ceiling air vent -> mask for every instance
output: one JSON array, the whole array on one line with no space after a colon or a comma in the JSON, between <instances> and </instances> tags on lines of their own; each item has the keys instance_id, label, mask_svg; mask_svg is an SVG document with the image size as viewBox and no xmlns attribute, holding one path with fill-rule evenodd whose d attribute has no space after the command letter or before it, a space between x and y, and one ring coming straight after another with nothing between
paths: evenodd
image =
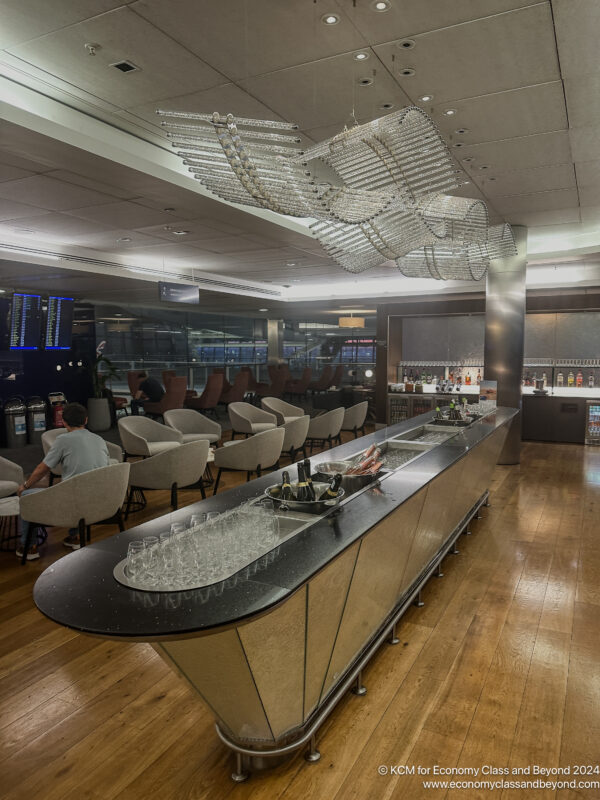
<instances>
[{"instance_id":1,"label":"ceiling air vent","mask_svg":"<svg viewBox=\"0 0 600 800\"><path fill-rule=\"evenodd\" d=\"M124 73L128 73L134 71L138 71L141 69L131 62L127 61L121 61L110 64L110 66L115 68L120 71Z\"/></svg>"}]
</instances>

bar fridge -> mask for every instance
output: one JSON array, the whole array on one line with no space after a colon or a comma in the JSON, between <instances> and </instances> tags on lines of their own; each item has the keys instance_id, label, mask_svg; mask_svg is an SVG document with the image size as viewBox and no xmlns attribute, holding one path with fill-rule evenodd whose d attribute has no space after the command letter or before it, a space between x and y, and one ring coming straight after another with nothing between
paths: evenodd
<instances>
[{"instance_id":1,"label":"bar fridge","mask_svg":"<svg viewBox=\"0 0 600 800\"><path fill-rule=\"evenodd\" d=\"M596 400L587 400L586 405L586 420L585 443L587 445L600 445L600 399Z\"/></svg>"}]
</instances>

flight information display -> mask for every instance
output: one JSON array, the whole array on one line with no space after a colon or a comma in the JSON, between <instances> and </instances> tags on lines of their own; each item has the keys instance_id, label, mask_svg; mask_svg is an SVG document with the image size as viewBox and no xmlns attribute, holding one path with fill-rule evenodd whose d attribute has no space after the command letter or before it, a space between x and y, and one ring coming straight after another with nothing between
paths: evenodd
<instances>
[{"instance_id":1,"label":"flight information display","mask_svg":"<svg viewBox=\"0 0 600 800\"><path fill-rule=\"evenodd\" d=\"M171 283L159 281L158 284L160 301L177 303L194 304L199 304L199 290L196 285L192 285L175 283Z\"/></svg>"},{"instance_id":2,"label":"flight information display","mask_svg":"<svg viewBox=\"0 0 600 800\"><path fill-rule=\"evenodd\" d=\"M48 303L46 323L45 350L69 350L71 347L72 331L73 313L74 302L73 298L49 296Z\"/></svg>"},{"instance_id":3,"label":"flight information display","mask_svg":"<svg viewBox=\"0 0 600 800\"><path fill-rule=\"evenodd\" d=\"M41 296L28 294L15 293L12 298L11 315L10 350L38 350L40 345L41 323Z\"/></svg>"}]
</instances>

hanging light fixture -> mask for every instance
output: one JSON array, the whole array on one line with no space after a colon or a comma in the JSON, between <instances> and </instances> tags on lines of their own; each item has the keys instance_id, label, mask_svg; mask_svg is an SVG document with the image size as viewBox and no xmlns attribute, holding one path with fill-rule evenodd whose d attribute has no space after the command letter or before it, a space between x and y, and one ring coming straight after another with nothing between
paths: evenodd
<instances>
[{"instance_id":1,"label":"hanging light fixture","mask_svg":"<svg viewBox=\"0 0 600 800\"><path fill-rule=\"evenodd\" d=\"M411 106L362 125L357 125L305 150L301 146L296 124L192 112L156 111L165 118L162 124L187 169L210 190L223 200L268 209L280 214L317 219L310 228L330 256L349 272L359 273L393 260L405 276L478 281L486 275L490 260L516 253L510 226L490 227L485 202L448 194L466 183L433 120L420 108ZM313 176L311 162L323 161L337 178L335 183L322 183Z\"/></svg>"}]
</instances>

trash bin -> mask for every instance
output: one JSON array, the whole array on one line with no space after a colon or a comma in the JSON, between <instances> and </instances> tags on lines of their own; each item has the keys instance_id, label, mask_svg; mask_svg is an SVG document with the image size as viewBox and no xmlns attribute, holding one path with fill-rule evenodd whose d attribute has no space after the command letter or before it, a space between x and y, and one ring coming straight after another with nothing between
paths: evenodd
<instances>
[{"instance_id":1,"label":"trash bin","mask_svg":"<svg viewBox=\"0 0 600 800\"><path fill-rule=\"evenodd\" d=\"M50 406L50 412L51 426L55 428L65 427L62 418L63 409L67 402L65 395L61 392L53 392L48 395L48 399Z\"/></svg>"},{"instance_id":2,"label":"trash bin","mask_svg":"<svg viewBox=\"0 0 600 800\"><path fill-rule=\"evenodd\" d=\"M4 409L7 448L19 448L25 446L27 442L26 415L26 407L22 398L18 397L13 397L6 402Z\"/></svg>"},{"instance_id":3,"label":"trash bin","mask_svg":"<svg viewBox=\"0 0 600 800\"><path fill-rule=\"evenodd\" d=\"M46 403L40 396L33 396L28 401L26 406L27 436L29 444L41 444L41 439L42 435L46 429Z\"/></svg>"}]
</instances>

